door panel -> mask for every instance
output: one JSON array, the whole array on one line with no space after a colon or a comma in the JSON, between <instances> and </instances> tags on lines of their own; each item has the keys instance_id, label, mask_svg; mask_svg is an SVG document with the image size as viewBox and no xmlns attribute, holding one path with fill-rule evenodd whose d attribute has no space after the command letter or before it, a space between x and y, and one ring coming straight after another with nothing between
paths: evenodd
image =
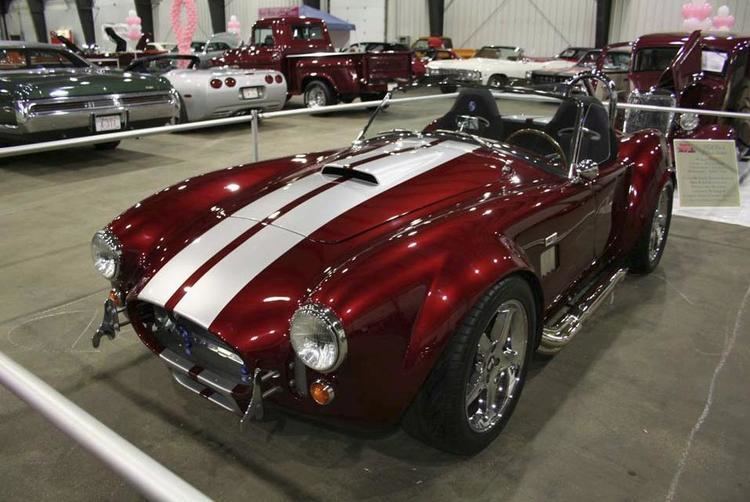
<instances>
[{"instance_id":1,"label":"door panel","mask_svg":"<svg viewBox=\"0 0 750 502\"><path fill-rule=\"evenodd\" d=\"M526 253L541 280L545 298L546 307L555 301L569 289L571 285L581 278L590 267L594 259L593 244L595 228L596 202L592 191L588 186L568 182L555 189L551 196L553 200L546 199L542 204L544 208L537 215L533 224L518 235L516 240Z\"/></svg>"},{"instance_id":2,"label":"door panel","mask_svg":"<svg viewBox=\"0 0 750 502\"><path fill-rule=\"evenodd\" d=\"M626 196L627 169L617 161L611 161L600 166L599 176L591 185L596 201L595 233L594 242L594 254L596 259L601 258L607 251L609 246L614 243L614 236L618 226L616 222L618 214L615 208L624 206L619 200Z\"/></svg>"}]
</instances>

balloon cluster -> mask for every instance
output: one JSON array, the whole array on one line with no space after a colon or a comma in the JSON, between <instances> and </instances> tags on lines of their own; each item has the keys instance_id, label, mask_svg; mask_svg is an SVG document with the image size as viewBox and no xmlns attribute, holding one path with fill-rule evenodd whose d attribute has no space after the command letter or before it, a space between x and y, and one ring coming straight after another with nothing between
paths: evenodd
<instances>
[{"instance_id":1,"label":"balloon cluster","mask_svg":"<svg viewBox=\"0 0 750 502\"><path fill-rule=\"evenodd\" d=\"M718 8L717 15L712 18L713 6L704 0L694 0L682 6L683 28L687 31L702 30L729 31L735 26L735 17L729 14L729 7L725 5Z\"/></svg>"},{"instance_id":2,"label":"balloon cluster","mask_svg":"<svg viewBox=\"0 0 750 502\"><path fill-rule=\"evenodd\" d=\"M717 11L717 15L713 19L713 26L715 30L720 31L731 31L735 24L735 19L733 15L730 15L728 6L725 5L720 7Z\"/></svg>"},{"instance_id":3,"label":"balloon cluster","mask_svg":"<svg viewBox=\"0 0 750 502\"><path fill-rule=\"evenodd\" d=\"M134 10L130 10L126 19L127 30L125 34L126 38L132 41L136 41L140 39L143 35L142 30L141 19Z\"/></svg>"},{"instance_id":4,"label":"balloon cluster","mask_svg":"<svg viewBox=\"0 0 750 502\"><path fill-rule=\"evenodd\" d=\"M241 31L241 25L236 15L231 15L229 20L227 24L227 31L230 33L238 34L239 35Z\"/></svg>"},{"instance_id":5,"label":"balloon cluster","mask_svg":"<svg viewBox=\"0 0 750 502\"><path fill-rule=\"evenodd\" d=\"M198 14L195 0L173 0L171 8L171 19L173 31L175 34L180 54L191 54L191 42L198 25ZM184 24L182 21L182 8L185 7L185 14L186 20Z\"/></svg>"}]
</instances>

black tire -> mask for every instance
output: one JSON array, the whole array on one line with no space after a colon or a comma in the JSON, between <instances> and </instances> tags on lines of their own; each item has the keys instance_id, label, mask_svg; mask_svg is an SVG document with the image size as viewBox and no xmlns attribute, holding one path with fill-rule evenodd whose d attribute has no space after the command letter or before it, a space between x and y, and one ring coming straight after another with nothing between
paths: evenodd
<instances>
[{"instance_id":1,"label":"black tire","mask_svg":"<svg viewBox=\"0 0 750 502\"><path fill-rule=\"evenodd\" d=\"M94 148L97 150L103 151L112 150L116 149L119 145L121 141L110 141L112 142L107 142L94 144Z\"/></svg>"},{"instance_id":2,"label":"black tire","mask_svg":"<svg viewBox=\"0 0 750 502\"><path fill-rule=\"evenodd\" d=\"M459 86L455 85L441 85L440 88L441 92L445 94L458 92L457 91Z\"/></svg>"},{"instance_id":3,"label":"black tire","mask_svg":"<svg viewBox=\"0 0 750 502\"><path fill-rule=\"evenodd\" d=\"M329 85L322 81L318 80L314 80L305 85L304 96L304 103L307 108L314 108L336 104L336 100L333 92Z\"/></svg>"},{"instance_id":4,"label":"black tire","mask_svg":"<svg viewBox=\"0 0 750 502\"><path fill-rule=\"evenodd\" d=\"M488 80L487 85L490 87L503 87L507 86L509 82L508 77L504 75L500 75L496 74L491 76Z\"/></svg>"},{"instance_id":5,"label":"black tire","mask_svg":"<svg viewBox=\"0 0 750 502\"><path fill-rule=\"evenodd\" d=\"M403 426L411 434L435 448L460 455L472 455L482 450L496 438L507 423L520 396L536 343L537 317L534 296L528 282L517 276L511 276L492 287L469 312L459 326L405 416ZM475 369L479 341L495 316L499 307L510 300L522 306L526 314L527 324L525 351L514 390L501 417L487 430L480 432L470 426L467 408L467 387Z\"/></svg>"},{"instance_id":6,"label":"black tire","mask_svg":"<svg viewBox=\"0 0 750 502\"><path fill-rule=\"evenodd\" d=\"M670 181L664 185L657 201L657 206L651 214L647 224L644 228L643 232L634 248L630 257L630 272L637 274L649 274L657 267L663 254L666 245L671 222L673 199L673 183ZM663 236L655 253L652 253L652 231L656 222L656 215L660 202L662 196L666 196L666 217L663 223Z\"/></svg>"},{"instance_id":7,"label":"black tire","mask_svg":"<svg viewBox=\"0 0 750 502\"><path fill-rule=\"evenodd\" d=\"M186 107L183 99L181 95L179 97L180 109L180 111L178 121L179 124L183 124L189 122Z\"/></svg>"},{"instance_id":8,"label":"black tire","mask_svg":"<svg viewBox=\"0 0 750 502\"><path fill-rule=\"evenodd\" d=\"M750 120L737 118L733 120L733 124L732 124L736 131L738 140L745 146L750 147ZM750 113L750 81L746 81L740 91L736 106L735 107L736 111L742 113Z\"/></svg>"}]
</instances>

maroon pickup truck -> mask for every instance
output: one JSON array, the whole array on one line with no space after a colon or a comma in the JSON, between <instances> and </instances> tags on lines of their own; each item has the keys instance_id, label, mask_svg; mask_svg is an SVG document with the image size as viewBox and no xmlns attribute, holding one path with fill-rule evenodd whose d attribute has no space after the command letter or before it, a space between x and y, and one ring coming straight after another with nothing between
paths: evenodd
<instances>
[{"instance_id":1,"label":"maroon pickup truck","mask_svg":"<svg viewBox=\"0 0 750 502\"><path fill-rule=\"evenodd\" d=\"M410 82L413 78L412 71L412 54L407 51L393 51L373 53L350 53L336 52L331 42L326 24L320 19L310 18L285 17L260 19L252 29L251 45L229 51L223 56L212 60L212 65L254 69L272 69L282 72L286 77L289 95L303 94L306 107L315 107L331 105L341 101L347 103L359 96L363 101L381 100L389 88Z\"/></svg>"}]
</instances>

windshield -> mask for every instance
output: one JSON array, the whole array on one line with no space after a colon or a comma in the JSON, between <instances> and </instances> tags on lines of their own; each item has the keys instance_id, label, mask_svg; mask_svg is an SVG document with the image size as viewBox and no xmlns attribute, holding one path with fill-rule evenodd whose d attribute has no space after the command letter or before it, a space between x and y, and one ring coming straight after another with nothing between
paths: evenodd
<instances>
[{"instance_id":1,"label":"windshield","mask_svg":"<svg viewBox=\"0 0 750 502\"><path fill-rule=\"evenodd\" d=\"M590 51L585 54L578 62L579 65L590 66L594 66L599 58L600 51Z\"/></svg>"},{"instance_id":2,"label":"windshield","mask_svg":"<svg viewBox=\"0 0 750 502\"><path fill-rule=\"evenodd\" d=\"M483 47L476 53L475 57L479 58L502 59L506 59L517 58L520 52L516 48L508 47Z\"/></svg>"},{"instance_id":3,"label":"windshield","mask_svg":"<svg viewBox=\"0 0 750 502\"><path fill-rule=\"evenodd\" d=\"M678 47L657 47L653 48L644 48L637 51L634 58L633 72L659 71L664 71L671 63L675 57L679 49Z\"/></svg>"},{"instance_id":4,"label":"windshield","mask_svg":"<svg viewBox=\"0 0 750 502\"><path fill-rule=\"evenodd\" d=\"M539 93L525 93L521 91L501 93L484 86L460 88L458 93L445 92L453 89L436 85L409 86L404 90L395 91L390 101L386 106L382 103L358 137L359 141L369 141L379 137L440 136L470 142L490 148L497 148L502 144L511 145L523 155L540 158L564 172L567 158L570 154L571 133L562 138L556 133L552 133L562 147L558 147L543 137L545 133L549 135L548 125L560 106L561 98ZM574 127L576 114L566 114L570 122L568 129ZM401 98L416 98L408 101L398 102Z\"/></svg>"},{"instance_id":5,"label":"windshield","mask_svg":"<svg viewBox=\"0 0 750 502\"><path fill-rule=\"evenodd\" d=\"M49 69L62 68L85 68L90 66L87 62L71 53L59 50L51 49L35 49L16 48L0 49L0 70L40 69L45 68Z\"/></svg>"},{"instance_id":6,"label":"windshield","mask_svg":"<svg viewBox=\"0 0 750 502\"><path fill-rule=\"evenodd\" d=\"M254 45L263 46L274 46L273 31L271 27L259 27L253 29L252 37L252 41Z\"/></svg>"},{"instance_id":7,"label":"windshield","mask_svg":"<svg viewBox=\"0 0 750 502\"><path fill-rule=\"evenodd\" d=\"M560 53L557 57L559 59L578 59L582 57L587 51L586 49L574 48L568 48Z\"/></svg>"}]
</instances>

